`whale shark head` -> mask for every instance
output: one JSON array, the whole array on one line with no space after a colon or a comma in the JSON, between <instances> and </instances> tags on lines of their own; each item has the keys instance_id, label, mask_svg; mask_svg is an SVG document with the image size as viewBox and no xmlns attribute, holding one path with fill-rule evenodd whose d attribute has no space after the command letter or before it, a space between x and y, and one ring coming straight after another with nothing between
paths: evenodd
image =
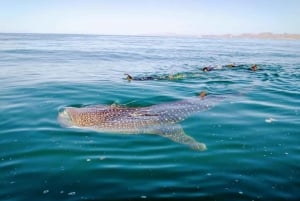
<instances>
[{"instance_id":1,"label":"whale shark head","mask_svg":"<svg viewBox=\"0 0 300 201\"><path fill-rule=\"evenodd\" d=\"M83 112L81 111L82 109L74 107L64 107L59 110L58 119L58 120L62 126L67 127L87 127L94 126L97 122L97 124L101 124L105 119L105 112L103 113L101 109L96 112L97 113L93 112L92 113L93 109L88 108Z\"/></svg>"},{"instance_id":2,"label":"whale shark head","mask_svg":"<svg viewBox=\"0 0 300 201\"><path fill-rule=\"evenodd\" d=\"M66 127L70 127L74 126L72 120L72 119L69 112L68 113L69 108L67 107L63 107L65 108L60 108L58 112L58 121L61 126Z\"/></svg>"},{"instance_id":3,"label":"whale shark head","mask_svg":"<svg viewBox=\"0 0 300 201\"><path fill-rule=\"evenodd\" d=\"M118 130L118 125L121 130L131 126L129 119L133 121L138 122L130 118L129 114L136 109L132 108L110 107L112 106L95 105L97 106L73 107L64 107L59 109L58 114L58 120L62 127L77 127L89 129L99 129ZM127 123L126 121L127 118Z\"/></svg>"}]
</instances>

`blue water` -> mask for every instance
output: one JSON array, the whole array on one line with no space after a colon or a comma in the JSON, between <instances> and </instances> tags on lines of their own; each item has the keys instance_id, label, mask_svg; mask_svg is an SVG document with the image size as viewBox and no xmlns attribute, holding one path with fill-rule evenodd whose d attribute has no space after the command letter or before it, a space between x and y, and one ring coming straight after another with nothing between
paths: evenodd
<instances>
[{"instance_id":1,"label":"blue water","mask_svg":"<svg viewBox=\"0 0 300 201\"><path fill-rule=\"evenodd\" d=\"M25 34L0 34L0 195L0 200L152 200L156 199L201 200L300 200L300 150L299 145L300 121L300 41L282 40L212 39L163 37ZM205 91L209 94L232 97L207 111L196 113L180 123L185 132L207 145L208 149L201 153L157 135L126 135L62 128L57 121L58 109L62 106L100 104L123 104L130 107L141 107L194 97L201 91ZM125 80L124 72L136 76L173 75L178 73L185 76L181 79L167 80L129 81ZM251 73L246 67L234 68L224 68L207 72L200 71L205 66L210 65L214 66L232 63L247 65L258 64L259 70Z\"/></svg>"}]
</instances>

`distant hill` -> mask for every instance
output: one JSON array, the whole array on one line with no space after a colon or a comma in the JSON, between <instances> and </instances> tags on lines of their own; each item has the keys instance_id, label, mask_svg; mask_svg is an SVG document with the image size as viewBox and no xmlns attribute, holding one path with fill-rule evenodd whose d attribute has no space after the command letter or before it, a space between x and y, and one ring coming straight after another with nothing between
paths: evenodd
<instances>
[{"instance_id":1,"label":"distant hill","mask_svg":"<svg viewBox=\"0 0 300 201\"><path fill-rule=\"evenodd\" d=\"M265 32L261 33L255 33L257 34L251 33L247 33L236 35L231 34L215 35L203 35L200 37L207 38L246 38L263 39L287 39L296 40L300 40L300 34L290 34L286 33L280 34L276 34L269 32Z\"/></svg>"}]
</instances>

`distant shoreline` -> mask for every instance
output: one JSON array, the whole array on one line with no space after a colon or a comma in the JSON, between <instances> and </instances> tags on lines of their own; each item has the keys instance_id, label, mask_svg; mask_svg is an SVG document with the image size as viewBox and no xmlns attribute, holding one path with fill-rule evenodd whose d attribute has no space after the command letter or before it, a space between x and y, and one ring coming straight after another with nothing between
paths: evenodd
<instances>
[{"instance_id":1,"label":"distant shoreline","mask_svg":"<svg viewBox=\"0 0 300 201\"><path fill-rule=\"evenodd\" d=\"M286 33L280 34L276 34L269 32L266 32L262 33L256 33L258 34L252 33L246 33L237 35L231 34L213 35L203 35L200 37L207 38L234 38L251 39L285 39L296 40L300 40L300 34L290 34Z\"/></svg>"}]
</instances>

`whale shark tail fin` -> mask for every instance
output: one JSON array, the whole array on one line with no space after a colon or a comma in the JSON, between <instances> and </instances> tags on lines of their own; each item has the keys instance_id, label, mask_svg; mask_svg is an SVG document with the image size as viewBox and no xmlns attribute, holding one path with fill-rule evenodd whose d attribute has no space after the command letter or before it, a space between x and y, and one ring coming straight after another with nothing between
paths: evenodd
<instances>
[{"instance_id":1,"label":"whale shark tail fin","mask_svg":"<svg viewBox=\"0 0 300 201\"><path fill-rule=\"evenodd\" d=\"M156 128L149 130L148 129L149 133L157 134L164 137L168 138L173 141L179 143L189 146L192 149L198 151L205 151L207 148L205 144L197 141L193 138L185 133L181 126L177 124L169 124L167 125L163 125L157 128Z\"/></svg>"}]
</instances>

